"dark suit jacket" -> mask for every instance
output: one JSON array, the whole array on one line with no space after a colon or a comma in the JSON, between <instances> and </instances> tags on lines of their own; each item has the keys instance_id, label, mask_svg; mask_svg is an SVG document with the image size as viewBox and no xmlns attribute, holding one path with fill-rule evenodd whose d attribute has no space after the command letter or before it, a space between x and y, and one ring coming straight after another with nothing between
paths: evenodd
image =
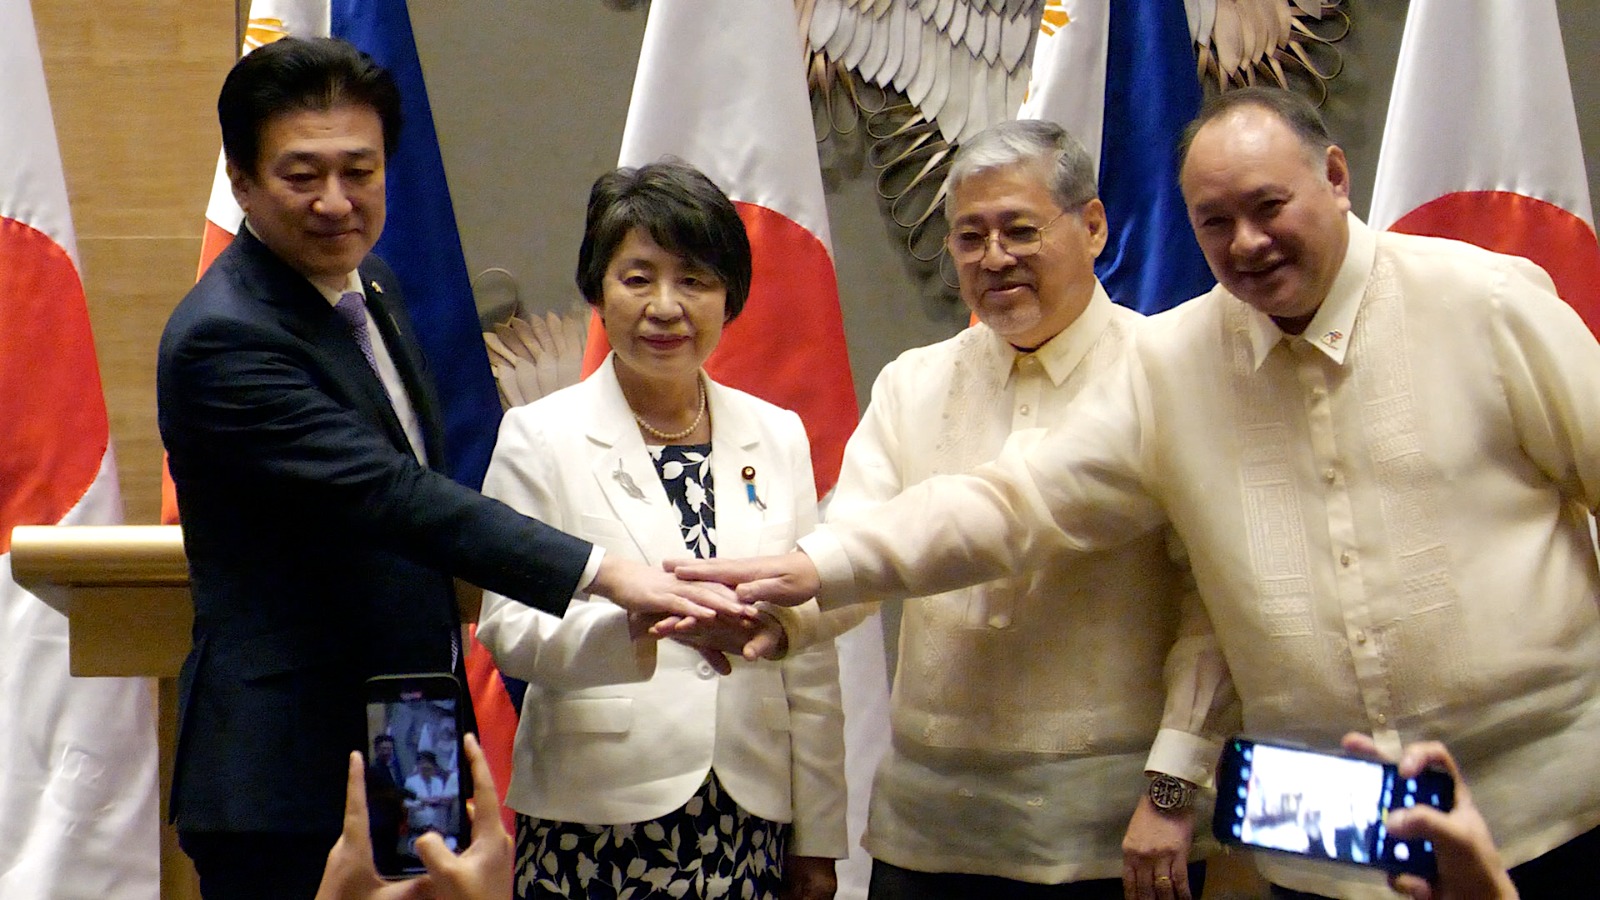
<instances>
[{"instance_id":1,"label":"dark suit jacket","mask_svg":"<svg viewBox=\"0 0 1600 900\"><path fill-rule=\"evenodd\" d=\"M171 810L179 828L196 831L336 832L341 824L347 753L366 746L363 680L377 674L450 670L458 619L451 574L560 615L573 593L592 547L452 481L436 469L445 458L438 406L392 272L374 257L360 267L372 312L422 423L430 469L417 463L381 383L325 297L244 229L173 312L161 340L158 368L159 423L178 497L195 605L194 644L181 673L179 735Z\"/></svg>"}]
</instances>

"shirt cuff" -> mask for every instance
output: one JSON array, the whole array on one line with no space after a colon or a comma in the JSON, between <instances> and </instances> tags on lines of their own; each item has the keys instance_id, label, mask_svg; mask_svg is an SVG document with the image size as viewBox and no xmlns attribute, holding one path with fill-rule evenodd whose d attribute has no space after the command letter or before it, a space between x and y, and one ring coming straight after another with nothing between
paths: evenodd
<instances>
[{"instance_id":1,"label":"shirt cuff","mask_svg":"<svg viewBox=\"0 0 1600 900\"><path fill-rule=\"evenodd\" d=\"M794 607L784 606L763 601L756 603L757 610L772 616L784 630L786 643L785 652L779 659L784 658L807 647L816 640L816 624L821 615L814 600Z\"/></svg>"},{"instance_id":2,"label":"shirt cuff","mask_svg":"<svg viewBox=\"0 0 1600 900\"><path fill-rule=\"evenodd\" d=\"M820 587L816 600L822 610L827 611L861 601L860 593L856 588L853 568L841 544L827 526L819 526L797 542L799 547L811 560L819 575Z\"/></svg>"},{"instance_id":3,"label":"shirt cuff","mask_svg":"<svg viewBox=\"0 0 1600 900\"><path fill-rule=\"evenodd\" d=\"M1146 762L1146 771L1164 773L1203 787L1212 788L1215 770L1221 751L1222 743L1175 729L1160 728Z\"/></svg>"},{"instance_id":4,"label":"shirt cuff","mask_svg":"<svg viewBox=\"0 0 1600 900\"><path fill-rule=\"evenodd\" d=\"M575 594L586 595L590 586L597 575L605 554L604 548L596 544L591 546L591 553L575 589Z\"/></svg>"}]
</instances>

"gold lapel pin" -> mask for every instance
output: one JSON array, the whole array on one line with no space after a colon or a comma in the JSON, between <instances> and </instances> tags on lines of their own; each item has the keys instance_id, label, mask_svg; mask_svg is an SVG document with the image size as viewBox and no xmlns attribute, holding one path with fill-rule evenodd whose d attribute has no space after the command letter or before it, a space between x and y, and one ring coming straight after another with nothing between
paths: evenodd
<instances>
[{"instance_id":1,"label":"gold lapel pin","mask_svg":"<svg viewBox=\"0 0 1600 900\"><path fill-rule=\"evenodd\" d=\"M744 466L740 473L746 489L747 499L749 503L764 511L766 507L765 503L760 499L756 491L755 483L756 469L752 466Z\"/></svg>"}]
</instances>

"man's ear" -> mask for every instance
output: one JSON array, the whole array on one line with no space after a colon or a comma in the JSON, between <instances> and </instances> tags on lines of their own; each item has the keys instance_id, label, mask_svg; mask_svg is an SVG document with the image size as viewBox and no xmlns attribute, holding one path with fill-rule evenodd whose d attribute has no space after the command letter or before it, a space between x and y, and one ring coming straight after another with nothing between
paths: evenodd
<instances>
[{"instance_id":1,"label":"man's ear","mask_svg":"<svg viewBox=\"0 0 1600 900\"><path fill-rule=\"evenodd\" d=\"M234 198L242 210L248 214L249 211L247 204L248 188L253 184L253 179L229 159L225 163L225 170Z\"/></svg>"},{"instance_id":2,"label":"man's ear","mask_svg":"<svg viewBox=\"0 0 1600 900\"><path fill-rule=\"evenodd\" d=\"M1087 202L1080 211L1079 215L1089 235L1089 246L1094 256L1098 257L1108 241L1108 225L1105 207L1099 198L1094 198Z\"/></svg>"},{"instance_id":3,"label":"man's ear","mask_svg":"<svg viewBox=\"0 0 1600 900\"><path fill-rule=\"evenodd\" d=\"M1336 145L1330 145L1325 152L1325 175L1336 196L1342 200L1346 211L1350 209L1350 173L1347 160L1342 149Z\"/></svg>"}]
</instances>

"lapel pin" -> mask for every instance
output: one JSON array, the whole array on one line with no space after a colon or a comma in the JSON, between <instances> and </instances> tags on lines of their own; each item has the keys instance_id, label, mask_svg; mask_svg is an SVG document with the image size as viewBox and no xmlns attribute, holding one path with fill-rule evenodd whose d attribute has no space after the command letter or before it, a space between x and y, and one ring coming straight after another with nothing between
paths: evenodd
<instances>
[{"instance_id":1,"label":"lapel pin","mask_svg":"<svg viewBox=\"0 0 1600 900\"><path fill-rule=\"evenodd\" d=\"M765 504L758 496L754 482L756 474L754 467L746 466L741 469L741 477L744 483L748 502L763 511L767 508Z\"/></svg>"},{"instance_id":2,"label":"lapel pin","mask_svg":"<svg viewBox=\"0 0 1600 900\"><path fill-rule=\"evenodd\" d=\"M644 494L630 474L623 469L623 461L619 456L616 469L612 474L624 493L635 500L645 500Z\"/></svg>"},{"instance_id":3,"label":"lapel pin","mask_svg":"<svg viewBox=\"0 0 1600 900\"><path fill-rule=\"evenodd\" d=\"M375 280L369 282L370 289L379 295L383 294L383 290L379 283Z\"/></svg>"}]
</instances>

